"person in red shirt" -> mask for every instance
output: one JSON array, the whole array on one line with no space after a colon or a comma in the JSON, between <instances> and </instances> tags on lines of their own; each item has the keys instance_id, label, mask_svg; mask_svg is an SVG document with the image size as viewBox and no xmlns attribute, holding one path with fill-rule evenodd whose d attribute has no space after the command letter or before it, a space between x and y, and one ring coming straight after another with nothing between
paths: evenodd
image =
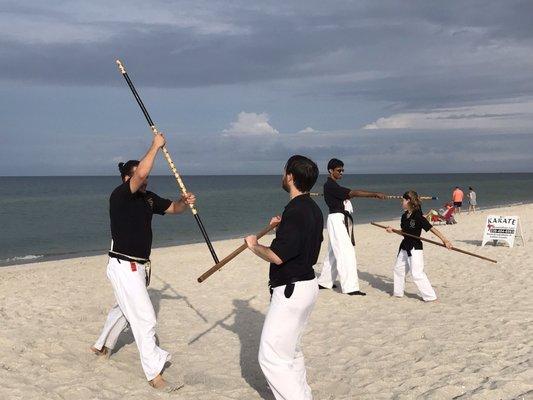
<instances>
[{"instance_id":1,"label":"person in red shirt","mask_svg":"<svg viewBox=\"0 0 533 400\"><path fill-rule=\"evenodd\" d=\"M452 200L457 213L459 214L460 213L464 195L463 191L458 187L456 186L453 192L452 193Z\"/></svg>"}]
</instances>

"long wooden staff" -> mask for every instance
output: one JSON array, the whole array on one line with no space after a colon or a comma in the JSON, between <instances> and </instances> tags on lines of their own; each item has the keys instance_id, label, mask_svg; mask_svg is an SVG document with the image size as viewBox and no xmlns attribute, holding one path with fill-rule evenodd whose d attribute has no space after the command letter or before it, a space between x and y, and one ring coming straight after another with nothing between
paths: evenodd
<instances>
[{"instance_id":1,"label":"long wooden staff","mask_svg":"<svg viewBox=\"0 0 533 400\"><path fill-rule=\"evenodd\" d=\"M439 198L435 196L419 196L419 199L422 200L438 200ZM387 199L403 199L403 196L399 195L391 195L387 196Z\"/></svg>"},{"instance_id":2,"label":"long wooden staff","mask_svg":"<svg viewBox=\"0 0 533 400\"><path fill-rule=\"evenodd\" d=\"M242 252L248 248L245 242L244 244L239 247L227 256L222 260L201 275L197 280L200 284L201 283L214 273L222 268L226 264ZM279 223L275 223L267 226L261 231L256 235L258 240L259 239L274 229Z\"/></svg>"},{"instance_id":3,"label":"long wooden staff","mask_svg":"<svg viewBox=\"0 0 533 400\"><path fill-rule=\"evenodd\" d=\"M413 238L421 240L442 247L447 247L443 244L429 239L409 234L402 231L396 229L392 229L393 232L399 235ZM488 261L495 263L498 261L480 255L463 250L453 247L449 250L452 250L458 252L475 257ZM373 222L370 223L373 225L387 230L387 227L383 225Z\"/></svg>"},{"instance_id":4,"label":"long wooden staff","mask_svg":"<svg viewBox=\"0 0 533 400\"><path fill-rule=\"evenodd\" d=\"M422 200L438 200L438 197L434 196L419 196L419 199ZM389 195L385 197L387 198L385 199L402 199L403 197L404 196L396 195ZM310 195L313 196L323 196L323 193L313 192L311 192Z\"/></svg>"},{"instance_id":5,"label":"long wooden staff","mask_svg":"<svg viewBox=\"0 0 533 400\"><path fill-rule=\"evenodd\" d=\"M124 66L121 61L117 59L116 61L119 70L125 79L145 117L153 133L157 134L159 133L140 97L126 71ZM218 258L198 213L198 212L193 204L189 204L189 206L213 258L216 264L219 262ZM178 186L183 194L187 193L186 188L171 158L165 145L162 149L165 158L168 163L170 168L176 179Z\"/></svg>"}]
</instances>

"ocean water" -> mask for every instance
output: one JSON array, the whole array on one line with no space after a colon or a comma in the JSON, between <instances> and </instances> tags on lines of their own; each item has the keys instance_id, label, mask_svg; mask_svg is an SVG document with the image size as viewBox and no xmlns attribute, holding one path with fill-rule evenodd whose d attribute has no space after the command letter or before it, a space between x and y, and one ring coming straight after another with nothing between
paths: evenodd
<instances>
[{"instance_id":1,"label":"ocean water","mask_svg":"<svg viewBox=\"0 0 533 400\"><path fill-rule=\"evenodd\" d=\"M109 247L110 239L108 209L108 196L120 182L120 177L0 177L0 266L87 254L104 253ZM197 209L212 240L242 237L260 230L269 222L271 216L280 214L289 197L281 189L281 176L185 176L184 181L188 189L197 195ZM346 175L340 183L344 186L396 194L400 194L409 189L417 190L421 195L439 196L439 201L425 201L424 208L437 208L450 198L452 189L457 185L467 192L468 186L474 187L478 196L478 205L483 208L533 201L533 173L517 174L456 174L404 175ZM188 210L182 215L153 216L154 247L200 242L204 241L191 214ZM402 215L399 200L353 199L356 223L364 223ZM174 178L170 176L152 176L149 182L149 189L164 197L177 198L178 192ZM326 176L321 176L312 191L321 192ZM323 197L314 197L316 201L327 215Z\"/></svg>"}]
</instances>

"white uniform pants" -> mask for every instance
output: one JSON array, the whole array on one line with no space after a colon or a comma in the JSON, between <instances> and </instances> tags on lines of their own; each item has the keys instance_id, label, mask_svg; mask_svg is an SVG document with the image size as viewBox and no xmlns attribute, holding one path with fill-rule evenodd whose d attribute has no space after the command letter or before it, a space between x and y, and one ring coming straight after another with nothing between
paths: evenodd
<instances>
[{"instance_id":1,"label":"white uniform pants","mask_svg":"<svg viewBox=\"0 0 533 400\"><path fill-rule=\"evenodd\" d=\"M329 239L329 249L324 261L322 271L318 281L321 286L328 288L332 288L334 281L338 278L340 282L342 292L347 293L359 290L359 287L355 249L352 243L346 227L344 223L345 214L339 213L328 214L327 223L327 228Z\"/></svg>"},{"instance_id":2,"label":"white uniform pants","mask_svg":"<svg viewBox=\"0 0 533 400\"><path fill-rule=\"evenodd\" d=\"M436 299L437 297L424 271L423 250L419 250L412 249L409 257L407 251L401 249L398 254L396 263L394 267L394 296L400 297L404 296L405 280L406 273L410 271L414 282L416 285L424 301L431 301Z\"/></svg>"},{"instance_id":3,"label":"white uniform pants","mask_svg":"<svg viewBox=\"0 0 533 400\"><path fill-rule=\"evenodd\" d=\"M102 333L95 346L98 350L105 346L113 349L120 333L129 323L140 354L141 364L147 379L151 380L157 376L163 368L166 361L170 360L170 354L160 348L156 344L155 332L156 320L155 312L147 291L145 277L145 269L143 265L129 262L110 257L107 268L107 275L112 285L117 303L110 311Z\"/></svg>"},{"instance_id":4,"label":"white uniform pants","mask_svg":"<svg viewBox=\"0 0 533 400\"><path fill-rule=\"evenodd\" d=\"M114 349L120 334L123 330L127 327L128 323L118 304L115 304L109 312L108 316L101 334L94 346L96 348L100 350L105 346L109 349Z\"/></svg>"},{"instance_id":5,"label":"white uniform pants","mask_svg":"<svg viewBox=\"0 0 533 400\"><path fill-rule=\"evenodd\" d=\"M307 383L304 357L300 347L301 337L318 296L318 287L316 279L296 282L293 294L289 299L284 296L285 285L274 288L270 305L262 331L258 359L262 370L274 395L277 400L312 400L312 394L311 389Z\"/></svg>"}]
</instances>

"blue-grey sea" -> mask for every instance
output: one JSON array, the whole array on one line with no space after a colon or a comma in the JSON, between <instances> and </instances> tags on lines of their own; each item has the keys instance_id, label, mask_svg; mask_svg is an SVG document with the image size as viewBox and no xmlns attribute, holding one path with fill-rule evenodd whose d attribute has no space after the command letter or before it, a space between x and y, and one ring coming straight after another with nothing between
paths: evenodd
<instances>
[{"instance_id":1,"label":"blue-grey sea","mask_svg":"<svg viewBox=\"0 0 533 400\"><path fill-rule=\"evenodd\" d=\"M104 253L109 247L110 239L108 209L108 196L120 182L120 178L103 176L84 177L0 177L0 266L71 257L79 255ZM281 213L288 199L287 194L280 188L281 176L187 176L183 178L189 190L196 194L199 213L212 240L241 237L259 230L267 224L271 216ZM424 208L437 208L450 198L452 189L457 185L466 192L470 185L476 190L479 206L483 208L533 201L533 173L528 173L507 174L346 175L340 183L344 186L396 194L413 189L424 195L438 196L440 200L424 202ZM202 238L191 212L176 216L153 216L154 247L200 242ZM356 224L401 216L401 211L398 200L381 201L368 199L353 199L356 210ZM149 182L149 189L164 197L175 198L179 195L173 176L152 176ZM326 176L321 176L312 191L321 192ZM316 200L327 216L323 198L317 196Z\"/></svg>"}]
</instances>

